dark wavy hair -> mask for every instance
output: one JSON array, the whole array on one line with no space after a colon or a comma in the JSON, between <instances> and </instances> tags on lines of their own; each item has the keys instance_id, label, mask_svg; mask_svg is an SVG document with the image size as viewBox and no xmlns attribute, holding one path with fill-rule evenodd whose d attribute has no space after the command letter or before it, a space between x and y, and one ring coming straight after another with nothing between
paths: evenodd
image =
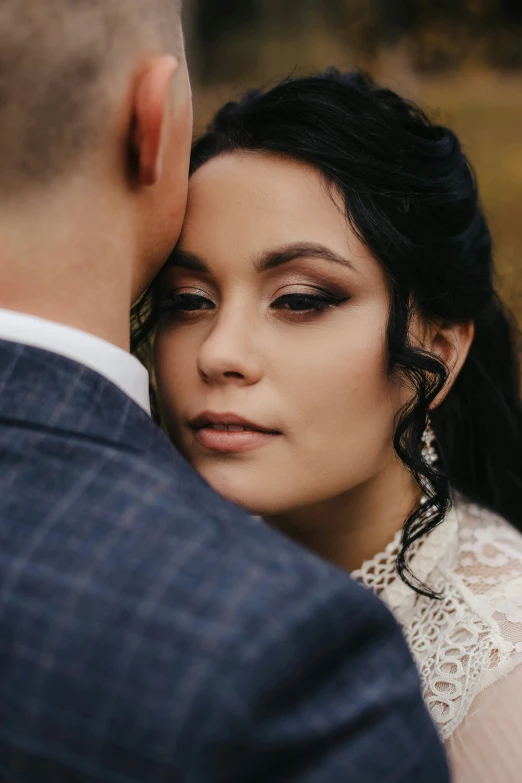
<instances>
[{"instance_id":1,"label":"dark wavy hair","mask_svg":"<svg viewBox=\"0 0 522 783\"><path fill-rule=\"evenodd\" d=\"M398 415L394 440L395 452L413 475L427 500L412 511L404 526L397 566L401 578L419 593L435 598L435 594L418 580L409 565L409 554L415 543L441 523L450 507L454 490L496 512L522 530L522 412L516 330L494 289L491 235L480 205L474 173L453 131L431 121L421 109L359 72L344 74L331 70L317 76L288 79L268 91L251 91L241 101L229 103L218 112L208 130L193 146L191 174L217 155L243 150L284 156L311 164L344 196L347 218L355 232L386 270L391 286L391 305L388 332L389 372L401 377L412 388L412 400ZM474 322L475 336L468 358L445 400L429 414L430 406L446 382L449 370L437 357L413 345L410 339L411 318L416 312L431 323L447 325ZM153 287L134 309L133 348L138 351L146 345L156 323L157 306ZM430 415L441 460L431 466L421 457L421 437Z\"/></svg>"}]
</instances>

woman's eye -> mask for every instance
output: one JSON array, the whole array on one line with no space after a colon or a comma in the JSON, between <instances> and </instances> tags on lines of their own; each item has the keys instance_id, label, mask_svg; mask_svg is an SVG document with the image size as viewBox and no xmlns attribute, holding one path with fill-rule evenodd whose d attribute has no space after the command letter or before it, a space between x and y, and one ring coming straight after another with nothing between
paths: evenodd
<instances>
[{"instance_id":1,"label":"woman's eye","mask_svg":"<svg viewBox=\"0 0 522 783\"><path fill-rule=\"evenodd\" d=\"M208 298L199 294L187 293L177 293L173 292L163 297L160 303L160 307L163 312L168 312L181 315L186 314L196 314L202 311L207 311L215 308L214 303Z\"/></svg>"},{"instance_id":2,"label":"woman's eye","mask_svg":"<svg viewBox=\"0 0 522 783\"><path fill-rule=\"evenodd\" d=\"M337 306L346 300L324 295L300 294L287 294L278 298L271 306L274 309L280 309L295 312L322 312L330 308Z\"/></svg>"}]
</instances>

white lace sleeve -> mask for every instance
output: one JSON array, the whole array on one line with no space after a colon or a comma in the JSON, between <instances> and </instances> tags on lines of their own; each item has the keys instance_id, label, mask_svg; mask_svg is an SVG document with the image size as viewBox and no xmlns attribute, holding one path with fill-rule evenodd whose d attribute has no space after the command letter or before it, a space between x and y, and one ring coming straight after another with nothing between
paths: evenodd
<instances>
[{"instance_id":1,"label":"white lace sleeve","mask_svg":"<svg viewBox=\"0 0 522 783\"><path fill-rule=\"evenodd\" d=\"M466 717L447 742L446 746L453 772L454 783L520 783L522 775L522 721L520 705L522 704L522 667L518 667L513 672L497 682L477 697Z\"/></svg>"}]
</instances>

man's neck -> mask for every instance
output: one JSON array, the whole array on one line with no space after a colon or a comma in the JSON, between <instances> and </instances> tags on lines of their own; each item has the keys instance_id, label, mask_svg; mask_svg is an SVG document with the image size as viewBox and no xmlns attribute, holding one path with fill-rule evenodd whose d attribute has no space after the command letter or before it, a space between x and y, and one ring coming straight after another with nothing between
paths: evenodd
<instances>
[{"instance_id":1,"label":"man's neck","mask_svg":"<svg viewBox=\"0 0 522 783\"><path fill-rule=\"evenodd\" d=\"M97 201L95 209L77 206L72 199L70 205L51 204L24 214L24 224L15 208L11 216L8 209L2 216L0 224L2 243L0 250L0 308L28 314L73 327L97 336L125 350L129 349L129 312L133 296L133 239L131 231L108 204L106 208ZM83 204L94 204L87 197Z\"/></svg>"},{"instance_id":2,"label":"man's neck","mask_svg":"<svg viewBox=\"0 0 522 783\"><path fill-rule=\"evenodd\" d=\"M0 295L0 308L39 317L53 322L70 326L98 337L126 351L130 350L130 334L129 323L130 295L124 298L119 291L108 301L106 288L98 294L93 288L87 292L72 285L63 284L57 292L46 290L43 285L40 292L30 296L26 290L19 295L14 289L8 297ZM0 288L4 284L0 275Z\"/></svg>"}]
</instances>

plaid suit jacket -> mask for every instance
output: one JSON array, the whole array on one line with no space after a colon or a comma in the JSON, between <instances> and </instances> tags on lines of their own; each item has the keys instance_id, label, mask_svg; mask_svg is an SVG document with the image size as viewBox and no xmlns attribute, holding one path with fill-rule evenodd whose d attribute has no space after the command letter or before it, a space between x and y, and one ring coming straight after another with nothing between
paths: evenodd
<instances>
[{"instance_id":1,"label":"plaid suit jacket","mask_svg":"<svg viewBox=\"0 0 522 783\"><path fill-rule=\"evenodd\" d=\"M110 382L74 362L44 351L0 340L0 779L9 783L77 783L94 780L109 783L219 783L236 780L269 783L397 783L442 783L449 779L444 754L421 699L416 671L395 622L380 602L346 576L218 497L176 452L145 413Z\"/></svg>"}]
</instances>

